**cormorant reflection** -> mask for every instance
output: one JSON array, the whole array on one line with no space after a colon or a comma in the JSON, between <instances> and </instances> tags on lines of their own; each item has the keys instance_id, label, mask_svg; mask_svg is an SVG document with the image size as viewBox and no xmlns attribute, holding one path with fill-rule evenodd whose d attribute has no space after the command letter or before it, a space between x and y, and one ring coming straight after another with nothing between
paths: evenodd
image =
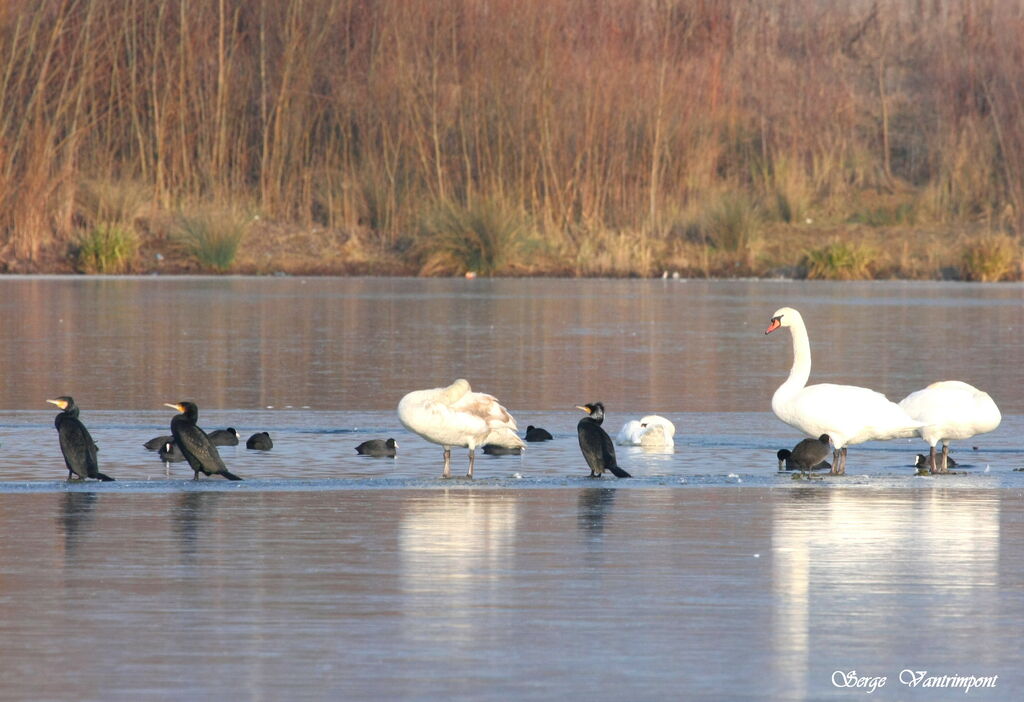
<instances>
[{"instance_id":1,"label":"cormorant reflection","mask_svg":"<svg viewBox=\"0 0 1024 702\"><path fill-rule=\"evenodd\" d=\"M98 499L98 493L91 491L70 491L63 494L59 519L59 524L64 536L64 547L65 559L74 557L82 540L87 538L94 517L93 513Z\"/></svg>"},{"instance_id":2,"label":"cormorant reflection","mask_svg":"<svg viewBox=\"0 0 1024 702\"><path fill-rule=\"evenodd\" d=\"M182 553L186 561L193 561L197 551L197 545L203 532L211 529L212 514L216 505L224 495L221 491L184 491L180 496L173 515L174 530L179 539Z\"/></svg>"},{"instance_id":3,"label":"cormorant reflection","mask_svg":"<svg viewBox=\"0 0 1024 702\"><path fill-rule=\"evenodd\" d=\"M617 488L585 488L580 490L577 502L577 524L582 531L595 535L602 535L604 528L604 521L611 508L616 496Z\"/></svg>"}]
</instances>

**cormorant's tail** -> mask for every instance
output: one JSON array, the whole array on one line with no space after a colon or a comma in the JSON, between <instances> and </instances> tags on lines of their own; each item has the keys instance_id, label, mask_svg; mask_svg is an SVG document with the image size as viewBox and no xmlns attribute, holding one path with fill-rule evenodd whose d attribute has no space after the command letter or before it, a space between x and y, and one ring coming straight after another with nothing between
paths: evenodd
<instances>
[{"instance_id":1,"label":"cormorant's tail","mask_svg":"<svg viewBox=\"0 0 1024 702\"><path fill-rule=\"evenodd\" d=\"M102 473L97 472L95 477L99 480L102 481L114 481L115 479L106 475Z\"/></svg>"},{"instance_id":2,"label":"cormorant's tail","mask_svg":"<svg viewBox=\"0 0 1024 702\"><path fill-rule=\"evenodd\" d=\"M619 478L631 478L632 476L628 472L617 466L612 466L607 469L616 477Z\"/></svg>"},{"instance_id":3,"label":"cormorant's tail","mask_svg":"<svg viewBox=\"0 0 1024 702\"><path fill-rule=\"evenodd\" d=\"M226 470L223 470L219 472L228 480L238 481L243 479L238 476Z\"/></svg>"}]
</instances>

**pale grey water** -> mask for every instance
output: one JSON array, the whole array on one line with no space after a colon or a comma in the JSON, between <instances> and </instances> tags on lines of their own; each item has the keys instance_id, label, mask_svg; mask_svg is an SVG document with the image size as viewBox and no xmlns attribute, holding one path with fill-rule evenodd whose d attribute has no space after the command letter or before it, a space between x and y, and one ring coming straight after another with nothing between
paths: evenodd
<instances>
[{"instance_id":1,"label":"pale grey water","mask_svg":"<svg viewBox=\"0 0 1024 702\"><path fill-rule=\"evenodd\" d=\"M1 278L0 509L0 699L858 699L866 692L833 687L835 670L889 678L869 699L959 699L963 689L907 689L896 678L904 667L947 675L1000 675L996 689L971 691L969 698L1018 699L1024 686L1018 648L1024 613L1024 441L1022 285L669 281L63 278ZM814 356L813 379L871 386L896 399L937 379L958 378L990 391L1004 413L1000 429L952 448L965 474L938 479L911 476L918 440L851 447L847 477L803 485L775 472L774 451L801 438L771 415L768 401L791 364L789 337L762 334L772 311L785 304L800 308L808 322ZM500 398L520 421L551 429L555 441L531 446L522 457L477 457L477 481L439 481L441 450L402 430L392 409L405 391L448 383L461 375ZM246 481L192 481L183 463L166 469L141 443L166 431L172 411L160 404L183 399L198 401L202 426L271 431L274 451L222 448L226 463ZM604 400L613 434L628 419L656 411L677 423L676 447L666 454L619 448L634 481L589 481L575 438L576 403ZM46 397L74 394L100 448L101 466L117 483L68 485ZM396 460L356 457L353 447L364 439L389 436L401 444ZM465 470L465 452L454 451L454 471Z\"/></svg>"}]
</instances>

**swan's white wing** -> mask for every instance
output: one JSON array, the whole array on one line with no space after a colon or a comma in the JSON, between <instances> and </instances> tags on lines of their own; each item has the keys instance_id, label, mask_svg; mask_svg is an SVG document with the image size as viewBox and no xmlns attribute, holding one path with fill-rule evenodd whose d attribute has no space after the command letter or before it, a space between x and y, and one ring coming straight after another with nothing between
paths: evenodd
<instances>
[{"instance_id":1,"label":"swan's white wing","mask_svg":"<svg viewBox=\"0 0 1024 702\"><path fill-rule=\"evenodd\" d=\"M642 426L648 429L656 425L661 426L667 439L671 440L675 433L675 427L673 423L665 417L658 415L649 415L641 418L640 422Z\"/></svg>"},{"instance_id":2,"label":"swan's white wing","mask_svg":"<svg viewBox=\"0 0 1024 702\"><path fill-rule=\"evenodd\" d=\"M616 437L616 443L623 446L636 445L640 445L641 435L643 431L641 426L641 422L636 420L631 420L624 424Z\"/></svg>"},{"instance_id":3,"label":"swan's white wing","mask_svg":"<svg viewBox=\"0 0 1024 702\"><path fill-rule=\"evenodd\" d=\"M907 396L898 404L912 417L928 426L920 432L922 436L933 445L940 440L964 439L994 430L1001 422L1001 413L992 398L986 393L966 383L959 381L941 381L932 384Z\"/></svg>"},{"instance_id":4,"label":"swan's white wing","mask_svg":"<svg viewBox=\"0 0 1024 702\"><path fill-rule=\"evenodd\" d=\"M817 384L804 388L790 397L776 412L784 421L800 429L813 438L828 433L838 447L870 440L882 440L916 435L922 423L914 420L902 409L882 394L869 389L856 386L829 384Z\"/></svg>"}]
</instances>

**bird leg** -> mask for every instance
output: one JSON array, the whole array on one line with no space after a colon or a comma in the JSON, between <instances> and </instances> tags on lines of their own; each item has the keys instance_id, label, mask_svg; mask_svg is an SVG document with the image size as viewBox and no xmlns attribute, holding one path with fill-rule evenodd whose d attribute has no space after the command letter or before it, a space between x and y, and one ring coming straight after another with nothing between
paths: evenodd
<instances>
[{"instance_id":1,"label":"bird leg","mask_svg":"<svg viewBox=\"0 0 1024 702\"><path fill-rule=\"evenodd\" d=\"M930 472L933 474L940 472L940 471L937 465L935 445L930 447L929 460Z\"/></svg>"},{"instance_id":2,"label":"bird leg","mask_svg":"<svg viewBox=\"0 0 1024 702\"><path fill-rule=\"evenodd\" d=\"M842 475L843 467L841 463L842 449L836 447L833 451L833 462L831 474L836 475Z\"/></svg>"},{"instance_id":3,"label":"bird leg","mask_svg":"<svg viewBox=\"0 0 1024 702\"><path fill-rule=\"evenodd\" d=\"M469 467L468 472L466 477L469 479L473 478L474 465L475 455L475 449L471 448L469 451Z\"/></svg>"},{"instance_id":4,"label":"bird leg","mask_svg":"<svg viewBox=\"0 0 1024 702\"><path fill-rule=\"evenodd\" d=\"M444 466L442 476L443 479L447 479L450 478L450 447L444 445Z\"/></svg>"},{"instance_id":5,"label":"bird leg","mask_svg":"<svg viewBox=\"0 0 1024 702\"><path fill-rule=\"evenodd\" d=\"M942 452L942 473L948 473L948 444L943 443Z\"/></svg>"}]
</instances>

